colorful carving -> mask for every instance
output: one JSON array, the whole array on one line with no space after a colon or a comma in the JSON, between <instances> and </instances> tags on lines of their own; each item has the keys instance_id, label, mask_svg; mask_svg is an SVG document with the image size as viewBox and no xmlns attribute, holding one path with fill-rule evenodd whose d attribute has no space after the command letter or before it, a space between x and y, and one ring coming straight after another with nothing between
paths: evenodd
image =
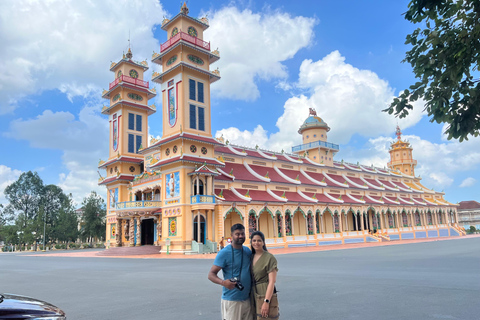
<instances>
[{"instance_id":1,"label":"colorful carving","mask_svg":"<svg viewBox=\"0 0 480 320\"><path fill-rule=\"evenodd\" d=\"M177 172L166 174L166 178L165 182L166 184L166 198L168 199L178 197L180 196L180 175L178 171Z\"/></svg>"},{"instance_id":2,"label":"colorful carving","mask_svg":"<svg viewBox=\"0 0 480 320\"><path fill-rule=\"evenodd\" d=\"M174 37L177 33L178 35L178 28L177 27L173 28L173 29L171 33L171 37Z\"/></svg>"},{"instance_id":3,"label":"colorful carving","mask_svg":"<svg viewBox=\"0 0 480 320\"><path fill-rule=\"evenodd\" d=\"M190 26L189 28L188 26L188 33L190 36L197 37L198 35L197 31L194 27Z\"/></svg>"},{"instance_id":4,"label":"colorful carving","mask_svg":"<svg viewBox=\"0 0 480 320\"><path fill-rule=\"evenodd\" d=\"M121 98L120 93L116 94L112 99L112 102L115 102Z\"/></svg>"},{"instance_id":5,"label":"colorful carving","mask_svg":"<svg viewBox=\"0 0 480 320\"><path fill-rule=\"evenodd\" d=\"M176 236L177 234L177 218L175 217L170 217L169 220L169 236Z\"/></svg>"},{"instance_id":6,"label":"colorful carving","mask_svg":"<svg viewBox=\"0 0 480 320\"><path fill-rule=\"evenodd\" d=\"M169 126L174 127L177 121L177 108L175 94L175 88L173 87L168 90L168 100L169 120Z\"/></svg>"},{"instance_id":7,"label":"colorful carving","mask_svg":"<svg viewBox=\"0 0 480 320\"><path fill-rule=\"evenodd\" d=\"M136 79L137 77L138 79L138 72L136 70L132 69L129 71L130 78L131 77Z\"/></svg>"},{"instance_id":8,"label":"colorful carving","mask_svg":"<svg viewBox=\"0 0 480 320\"><path fill-rule=\"evenodd\" d=\"M194 63L200 65L204 65L204 61L200 58L197 56L189 54L188 56L187 54L187 58Z\"/></svg>"},{"instance_id":9,"label":"colorful carving","mask_svg":"<svg viewBox=\"0 0 480 320\"><path fill-rule=\"evenodd\" d=\"M169 59L167 60L166 65L169 66L175 62L177 60L178 56L176 55L173 56Z\"/></svg>"},{"instance_id":10,"label":"colorful carving","mask_svg":"<svg viewBox=\"0 0 480 320\"><path fill-rule=\"evenodd\" d=\"M143 97L137 94L133 93L128 93L128 97L133 100L140 101L144 100L143 99Z\"/></svg>"}]
</instances>

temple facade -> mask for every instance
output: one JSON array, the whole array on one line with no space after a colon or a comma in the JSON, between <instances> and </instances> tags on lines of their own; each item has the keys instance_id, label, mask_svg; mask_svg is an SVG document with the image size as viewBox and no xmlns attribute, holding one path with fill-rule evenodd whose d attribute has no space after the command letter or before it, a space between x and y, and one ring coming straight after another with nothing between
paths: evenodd
<instances>
[{"instance_id":1,"label":"temple facade","mask_svg":"<svg viewBox=\"0 0 480 320\"><path fill-rule=\"evenodd\" d=\"M107 247L154 245L174 253L216 252L220 238L230 238L230 227L236 223L244 223L248 235L258 229L265 234L268 248L310 246L464 235L458 225L457 206L445 200L444 194L424 187L414 171L417 162L413 158L413 150L409 142L402 140L400 130L397 126L397 140L390 147L390 162L383 168L336 161L334 157L339 151L339 145L327 141L329 126L312 108L298 132L302 137L302 145L292 147L291 152L277 152L233 145L222 138L213 138L211 129L210 84L220 79L220 72L209 66L220 59L219 51L210 49L210 43L203 40L203 32L209 27L207 18L192 18L185 3L178 15L162 22L162 29L167 32L168 39L152 57L152 62L162 66L162 73L154 72L151 81L159 85L162 96L163 135L160 140L148 140L148 116L158 110L147 102L158 94L143 77L149 63L135 61L130 48L121 60L110 65L115 78L103 95L110 102L101 112L108 116L110 125L109 160L99 162L99 169L106 169L106 177L99 178L99 183L107 188Z\"/></svg>"}]
</instances>

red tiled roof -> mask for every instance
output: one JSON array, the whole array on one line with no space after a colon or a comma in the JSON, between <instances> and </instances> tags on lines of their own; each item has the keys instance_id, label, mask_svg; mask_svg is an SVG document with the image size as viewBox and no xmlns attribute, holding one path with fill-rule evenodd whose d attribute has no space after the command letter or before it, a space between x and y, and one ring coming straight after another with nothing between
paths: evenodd
<instances>
[{"instance_id":1,"label":"red tiled roof","mask_svg":"<svg viewBox=\"0 0 480 320\"><path fill-rule=\"evenodd\" d=\"M282 168L278 168L281 172L290 178L296 180L297 176L299 177L299 181L303 184L309 185L313 185L317 186L317 184L316 184L311 181L298 171L287 169ZM309 174L309 172L305 172L308 174Z\"/></svg>"},{"instance_id":2,"label":"red tiled roof","mask_svg":"<svg viewBox=\"0 0 480 320\"><path fill-rule=\"evenodd\" d=\"M216 177L215 176L215 181L220 180L224 181L228 181L230 182L234 179L232 178L231 178L222 174L220 175Z\"/></svg>"},{"instance_id":3,"label":"red tiled roof","mask_svg":"<svg viewBox=\"0 0 480 320\"><path fill-rule=\"evenodd\" d=\"M325 195L320 193L316 193L318 194L315 194L315 198L317 199L319 204L324 203L334 203L338 204L338 202L336 202L329 198ZM312 193L302 192L307 196L313 198L314 194Z\"/></svg>"},{"instance_id":4,"label":"red tiled roof","mask_svg":"<svg viewBox=\"0 0 480 320\"><path fill-rule=\"evenodd\" d=\"M364 186L369 187L359 178L347 176L348 179L352 181L352 182L357 184L361 186Z\"/></svg>"},{"instance_id":5,"label":"red tiled roof","mask_svg":"<svg viewBox=\"0 0 480 320\"><path fill-rule=\"evenodd\" d=\"M224 199L229 202L248 202L236 196L231 190L227 189L223 189L223 192L222 194ZM215 194L218 196L221 192L222 190L220 189L215 189Z\"/></svg>"},{"instance_id":6,"label":"red tiled roof","mask_svg":"<svg viewBox=\"0 0 480 320\"><path fill-rule=\"evenodd\" d=\"M103 185L109 183L113 181L120 180L128 181L132 181L134 180L134 176L126 175L118 175L120 176L116 176L108 178L98 183L98 185Z\"/></svg>"},{"instance_id":7,"label":"red tiled roof","mask_svg":"<svg viewBox=\"0 0 480 320\"><path fill-rule=\"evenodd\" d=\"M382 186L378 183L375 181L377 180L364 178L367 182L377 187L381 188Z\"/></svg>"},{"instance_id":8,"label":"red tiled roof","mask_svg":"<svg viewBox=\"0 0 480 320\"><path fill-rule=\"evenodd\" d=\"M278 200L272 196L266 191L256 190L249 190L249 195L252 199L252 201L272 202L283 202L280 200ZM235 189L238 191L243 195L247 194L247 189Z\"/></svg>"},{"instance_id":9,"label":"red tiled roof","mask_svg":"<svg viewBox=\"0 0 480 320\"><path fill-rule=\"evenodd\" d=\"M388 187L398 189L398 187L389 181L385 180L379 180L383 185Z\"/></svg>"},{"instance_id":10,"label":"red tiled roof","mask_svg":"<svg viewBox=\"0 0 480 320\"><path fill-rule=\"evenodd\" d=\"M224 164L215 159L207 158L196 157L194 156L184 155L182 156L178 156L161 160L155 164L150 168L156 168L172 163L182 161L193 163L203 164L206 163L207 165L220 166L224 166Z\"/></svg>"},{"instance_id":11,"label":"red tiled roof","mask_svg":"<svg viewBox=\"0 0 480 320\"><path fill-rule=\"evenodd\" d=\"M219 155L221 155L223 153L235 155L236 154L232 152L228 147L224 146L216 146L215 149L215 153Z\"/></svg>"},{"instance_id":12,"label":"red tiled roof","mask_svg":"<svg viewBox=\"0 0 480 320\"><path fill-rule=\"evenodd\" d=\"M273 167L265 167L254 165L250 165L249 163L250 168L252 169L257 173L262 176L266 176L266 175L268 171L268 178L273 182L290 183L290 182L281 177L275 170Z\"/></svg>"},{"instance_id":13,"label":"red tiled roof","mask_svg":"<svg viewBox=\"0 0 480 320\"><path fill-rule=\"evenodd\" d=\"M366 198L365 196L363 200L367 203L365 204L377 205L381 205L381 203L378 203L371 200L367 197ZM376 200L380 201L380 197L368 196Z\"/></svg>"},{"instance_id":14,"label":"red tiled roof","mask_svg":"<svg viewBox=\"0 0 480 320\"><path fill-rule=\"evenodd\" d=\"M203 142L215 145L224 145L215 139L211 137L206 137L198 135L182 132L183 133L176 134L174 135L160 140L151 146L142 150L143 151L149 149L153 147L162 145L168 142L172 141L176 139L183 138L189 140L191 140Z\"/></svg>"},{"instance_id":15,"label":"red tiled roof","mask_svg":"<svg viewBox=\"0 0 480 320\"><path fill-rule=\"evenodd\" d=\"M463 201L459 202L458 210L464 210L479 209L480 207L480 203L476 201Z\"/></svg>"},{"instance_id":16,"label":"red tiled roof","mask_svg":"<svg viewBox=\"0 0 480 320\"><path fill-rule=\"evenodd\" d=\"M102 168L114 163L119 162L136 163L140 163L144 161L144 159L142 158L136 158L124 156L120 156L122 157L115 158L107 161L99 166L98 168Z\"/></svg>"},{"instance_id":17,"label":"red tiled roof","mask_svg":"<svg viewBox=\"0 0 480 320\"><path fill-rule=\"evenodd\" d=\"M254 176L247 170L243 164L231 163L226 162L225 164L225 168L222 168L223 171L229 174L232 169L233 169L233 175L237 181L238 180L252 181L265 183L265 181L259 179Z\"/></svg>"},{"instance_id":18,"label":"red tiled roof","mask_svg":"<svg viewBox=\"0 0 480 320\"><path fill-rule=\"evenodd\" d=\"M334 180L340 183L341 185L342 183L345 187L349 187L343 183L347 182L346 181L343 177L339 175L333 174L328 173L328 176ZM328 180L327 178L326 180ZM336 184L335 186L337 186Z\"/></svg>"},{"instance_id":19,"label":"red tiled roof","mask_svg":"<svg viewBox=\"0 0 480 320\"><path fill-rule=\"evenodd\" d=\"M398 182L393 182L392 180L392 184L396 186L398 188L403 191L404 190L412 190L403 184L404 183Z\"/></svg>"},{"instance_id":20,"label":"red tiled roof","mask_svg":"<svg viewBox=\"0 0 480 320\"><path fill-rule=\"evenodd\" d=\"M332 187L337 187L337 185L332 182L328 179L326 179L324 175L321 173L316 173L308 171L307 174L308 175L314 179L320 182L324 181L327 185L327 186Z\"/></svg>"}]
</instances>

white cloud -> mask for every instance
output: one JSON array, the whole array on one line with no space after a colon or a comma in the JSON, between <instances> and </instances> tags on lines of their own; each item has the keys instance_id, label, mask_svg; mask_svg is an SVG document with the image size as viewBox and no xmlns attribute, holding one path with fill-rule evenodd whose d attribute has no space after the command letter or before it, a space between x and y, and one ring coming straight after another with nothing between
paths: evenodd
<instances>
[{"instance_id":1,"label":"white cloud","mask_svg":"<svg viewBox=\"0 0 480 320\"><path fill-rule=\"evenodd\" d=\"M460 185L459 186L460 188L471 187L476 184L476 179L472 177L467 177L469 178L464 179Z\"/></svg>"},{"instance_id":2,"label":"white cloud","mask_svg":"<svg viewBox=\"0 0 480 320\"><path fill-rule=\"evenodd\" d=\"M67 173L60 173L58 185L67 193L71 193L77 204L81 203L82 199L93 190L101 194L105 192L104 188L97 185L98 176L97 167L99 159L108 157L108 122L100 116L101 105L94 104L83 107L78 116L78 120L71 112L54 112L46 110L34 119L19 119L12 122L9 130L5 135L11 138L28 141L33 148L58 149L63 151L62 161L64 167L60 170Z\"/></svg>"},{"instance_id":3,"label":"white cloud","mask_svg":"<svg viewBox=\"0 0 480 320\"><path fill-rule=\"evenodd\" d=\"M309 108L315 108L318 114L331 128L327 141L338 144L347 144L354 133L366 137L376 137L394 132L397 122L404 129L415 125L423 115L423 107L419 102L407 119L398 119L382 111L393 100L393 90L386 81L382 80L372 71L358 69L347 63L337 50L318 61L304 60L301 65L297 87L304 89L306 93L292 97L285 102L284 112L278 119L276 123L278 131L269 135L267 140L262 141L264 147L276 150L284 149L290 151L292 146L301 144L301 137L298 133L298 129L307 117ZM238 136L229 137L224 133L226 138L235 143Z\"/></svg>"},{"instance_id":4,"label":"white cloud","mask_svg":"<svg viewBox=\"0 0 480 320\"><path fill-rule=\"evenodd\" d=\"M0 1L0 8L0 65L0 114L10 113L16 108L18 101L30 94L52 89L59 89L71 99L76 95L84 96L95 90L99 92L101 87L106 87L113 77L108 71L109 65L108 61L120 59L128 45L127 40L130 32L134 59L141 60L145 59L150 60L152 50L159 47L158 41L153 38L152 28L162 20L165 13L158 0L142 0L68 1L55 0L47 1L20 1Z\"/></svg>"},{"instance_id":5,"label":"white cloud","mask_svg":"<svg viewBox=\"0 0 480 320\"><path fill-rule=\"evenodd\" d=\"M415 176L422 176L422 183L427 187L439 191L454 184L456 174L463 172L475 172L478 168L480 164L480 139L472 139L460 143L457 141L451 141L443 143L433 143L413 135L406 135L401 138L410 142L413 149L413 158L417 160L417 166L415 169ZM388 151L393 138L382 136L374 139L370 139L365 146L359 146L354 149L347 149L346 153L342 150L339 156L350 162L355 162L359 161L366 165L374 164L375 166L384 167L390 159ZM471 187L477 180L471 177L466 179L461 183L460 187Z\"/></svg>"},{"instance_id":6,"label":"white cloud","mask_svg":"<svg viewBox=\"0 0 480 320\"><path fill-rule=\"evenodd\" d=\"M218 65L223 79L212 86L215 96L251 101L257 99L260 95L257 85L259 79L268 81L274 79L284 80L287 76L286 66L281 63L291 58L301 49L306 47L313 41L313 29L317 19L298 16L294 17L287 13L279 11L264 13L254 13L247 9L240 11L234 7L225 7L218 11L208 13L210 20L210 28L205 31L205 41L211 40L212 49L218 47L222 58L211 67L215 69Z\"/></svg>"},{"instance_id":7,"label":"white cloud","mask_svg":"<svg viewBox=\"0 0 480 320\"><path fill-rule=\"evenodd\" d=\"M22 172L19 170L13 169L4 165L0 165L0 204L7 204L8 202L5 197L4 192L5 188L11 184L16 181Z\"/></svg>"}]
</instances>

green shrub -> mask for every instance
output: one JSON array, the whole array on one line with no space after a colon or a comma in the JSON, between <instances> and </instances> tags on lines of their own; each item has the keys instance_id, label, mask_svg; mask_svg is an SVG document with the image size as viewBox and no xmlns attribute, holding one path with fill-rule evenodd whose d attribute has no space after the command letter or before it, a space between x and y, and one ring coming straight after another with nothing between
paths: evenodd
<instances>
[{"instance_id":1,"label":"green shrub","mask_svg":"<svg viewBox=\"0 0 480 320\"><path fill-rule=\"evenodd\" d=\"M475 233L477 231L475 227L476 226L470 226L469 230L467 231L470 233Z\"/></svg>"}]
</instances>

